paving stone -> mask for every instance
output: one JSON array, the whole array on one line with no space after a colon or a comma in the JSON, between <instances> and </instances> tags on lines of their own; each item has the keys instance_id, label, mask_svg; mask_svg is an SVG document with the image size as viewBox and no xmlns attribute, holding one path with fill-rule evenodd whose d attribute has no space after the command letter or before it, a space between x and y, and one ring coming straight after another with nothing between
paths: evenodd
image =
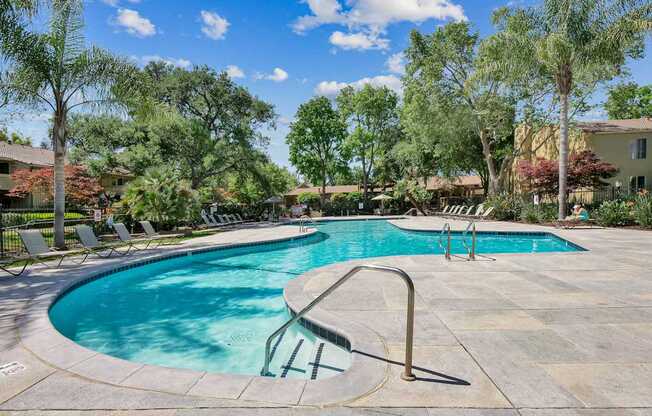
<instances>
[{"instance_id":1,"label":"paving stone","mask_svg":"<svg viewBox=\"0 0 652 416\"><path fill-rule=\"evenodd\" d=\"M0 366L16 363L11 369L7 367L7 373L0 373L0 403L5 401L16 395L45 378L56 370L51 367L46 365L41 361L35 358L33 354L18 346L11 349L0 351Z\"/></svg>"},{"instance_id":2,"label":"paving stone","mask_svg":"<svg viewBox=\"0 0 652 416\"><path fill-rule=\"evenodd\" d=\"M143 367L143 364L136 363L109 356L102 354L98 354L69 368L69 371L82 376L112 384L119 384L133 374L138 370Z\"/></svg>"},{"instance_id":3,"label":"paving stone","mask_svg":"<svg viewBox=\"0 0 652 416\"><path fill-rule=\"evenodd\" d=\"M189 395L220 398L237 399L252 380L252 376L244 376L229 374L230 375L207 373L188 391Z\"/></svg>"},{"instance_id":4,"label":"paving stone","mask_svg":"<svg viewBox=\"0 0 652 416\"><path fill-rule=\"evenodd\" d=\"M123 386L166 392L170 393L185 394L200 380L204 373L190 370L176 369L167 368L148 365L144 365L121 382Z\"/></svg>"},{"instance_id":5,"label":"paving stone","mask_svg":"<svg viewBox=\"0 0 652 416\"><path fill-rule=\"evenodd\" d=\"M407 403L416 407L482 407L503 408L510 407L509 403L491 381L476 364L472 358L461 347L417 347L414 351L414 373L417 377L417 381L409 382L401 379L402 366L395 364L391 366L387 381L382 389L356 401L352 404L359 407L381 406L392 407ZM390 351L390 359L400 364L403 360L403 349L393 348Z\"/></svg>"},{"instance_id":6,"label":"paving stone","mask_svg":"<svg viewBox=\"0 0 652 416\"><path fill-rule=\"evenodd\" d=\"M298 404L305 386L306 381L297 379L285 379L265 377L254 377L241 396L242 400L250 400L273 403L294 405Z\"/></svg>"},{"instance_id":7,"label":"paving stone","mask_svg":"<svg viewBox=\"0 0 652 416\"><path fill-rule=\"evenodd\" d=\"M500 329L507 330L540 330L544 328L544 324L529 315L525 311L515 310L484 310L480 311L442 311L437 313L440 318L451 330L496 330Z\"/></svg>"},{"instance_id":8,"label":"paving stone","mask_svg":"<svg viewBox=\"0 0 652 416\"><path fill-rule=\"evenodd\" d=\"M555 325L550 327L557 333L577 346L580 350L584 352L595 362L652 362L652 343L647 339L616 325L567 325L561 326Z\"/></svg>"},{"instance_id":9,"label":"paving stone","mask_svg":"<svg viewBox=\"0 0 652 416\"><path fill-rule=\"evenodd\" d=\"M652 364L592 364L542 364L541 366L559 383L589 407L652 407Z\"/></svg>"}]
</instances>

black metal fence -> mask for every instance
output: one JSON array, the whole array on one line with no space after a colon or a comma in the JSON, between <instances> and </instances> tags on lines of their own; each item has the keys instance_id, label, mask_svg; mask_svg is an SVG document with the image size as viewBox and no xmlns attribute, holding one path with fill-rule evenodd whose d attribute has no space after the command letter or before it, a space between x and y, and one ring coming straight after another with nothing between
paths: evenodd
<instances>
[{"instance_id":1,"label":"black metal fence","mask_svg":"<svg viewBox=\"0 0 652 416\"><path fill-rule=\"evenodd\" d=\"M54 216L53 209L38 208L32 209L4 209L0 203L0 258L20 255L24 249L17 231L24 229L36 229L40 230L49 246L54 246ZM105 216L96 217L93 209L74 209L66 213L64 224L65 242L66 246L71 248L80 245L74 227L79 224L87 224L93 227L98 234L105 231L106 225Z\"/></svg>"}]
</instances>

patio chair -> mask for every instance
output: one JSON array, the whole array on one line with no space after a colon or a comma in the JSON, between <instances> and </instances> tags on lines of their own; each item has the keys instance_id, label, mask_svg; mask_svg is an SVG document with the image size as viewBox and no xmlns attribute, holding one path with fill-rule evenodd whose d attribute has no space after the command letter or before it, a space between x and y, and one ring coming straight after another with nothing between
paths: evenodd
<instances>
[{"instance_id":1,"label":"patio chair","mask_svg":"<svg viewBox=\"0 0 652 416\"><path fill-rule=\"evenodd\" d=\"M224 226L233 226L238 224L236 223L235 223L228 218L227 215L216 214L216 216L220 224Z\"/></svg>"},{"instance_id":2,"label":"patio chair","mask_svg":"<svg viewBox=\"0 0 652 416\"><path fill-rule=\"evenodd\" d=\"M476 215L475 219L476 218L481 219L489 219L489 215L494 211L494 207L489 207L489 208L481 213L482 214Z\"/></svg>"},{"instance_id":3,"label":"patio chair","mask_svg":"<svg viewBox=\"0 0 652 416\"><path fill-rule=\"evenodd\" d=\"M39 230L34 229L32 230L16 230L28 255L27 259L36 262L40 263L48 267L52 267L46 262L51 259L58 260L56 268L60 267L65 257L74 252L72 251L52 251L46 242L42 234ZM82 260L78 262L71 259L72 262L78 264L82 264L88 256L86 253Z\"/></svg>"},{"instance_id":4,"label":"patio chair","mask_svg":"<svg viewBox=\"0 0 652 416\"><path fill-rule=\"evenodd\" d=\"M453 214L449 214L449 216L456 217L461 217L468 216L473 208L476 206L474 205L472 205L468 207L464 206L455 213Z\"/></svg>"},{"instance_id":5,"label":"patio chair","mask_svg":"<svg viewBox=\"0 0 652 416\"><path fill-rule=\"evenodd\" d=\"M202 219L207 227L210 228L215 228L223 226L223 224L221 224L215 221L215 219L204 211L202 209L201 215Z\"/></svg>"},{"instance_id":6,"label":"patio chair","mask_svg":"<svg viewBox=\"0 0 652 416\"><path fill-rule=\"evenodd\" d=\"M255 220L247 219L243 219L241 215L236 213L234 215L238 221L242 222L243 223L251 222L255 222Z\"/></svg>"},{"instance_id":7,"label":"patio chair","mask_svg":"<svg viewBox=\"0 0 652 416\"><path fill-rule=\"evenodd\" d=\"M234 224L241 224L245 222L244 220L239 219L233 214L226 214L227 219L228 219Z\"/></svg>"},{"instance_id":8,"label":"patio chair","mask_svg":"<svg viewBox=\"0 0 652 416\"><path fill-rule=\"evenodd\" d=\"M153 242L157 242L156 246L151 248L157 248L161 244L160 242L161 238L141 238L137 239L133 238L123 223L114 223L113 226L119 238L122 242L127 244L130 249L132 248L139 251L148 249ZM135 245L141 243L146 243L145 247L140 248Z\"/></svg>"},{"instance_id":9,"label":"patio chair","mask_svg":"<svg viewBox=\"0 0 652 416\"><path fill-rule=\"evenodd\" d=\"M170 234L162 235L155 230L150 221L146 220L144 221L139 221L139 223L143 229L147 237L155 239L174 238L180 237L184 234Z\"/></svg>"},{"instance_id":10,"label":"patio chair","mask_svg":"<svg viewBox=\"0 0 652 416\"><path fill-rule=\"evenodd\" d=\"M7 267L6 266L13 263L14 261L15 260L10 260L0 264L0 269L15 277L17 277L21 275L26 269L29 263L29 261L27 260L23 260L23 265L21 270L19 271L12 270Z\"/></svg>"},{"instance_id":11,"label":"patio chair","mask_svg":"<svg viewBox=\"0 0 652 416\"><path fill-rule=\"evenodd\" d=\"M114 253L120 256L123 256L129 253L130 248L122 252L115 249L115 244L104 244L99 241L90 226L86 225L78 225L74 227L86 255L94 254L99 257L106 258L110 257ZM107 252L109 253L102 253Z\"/></svg>"}]
</instances>

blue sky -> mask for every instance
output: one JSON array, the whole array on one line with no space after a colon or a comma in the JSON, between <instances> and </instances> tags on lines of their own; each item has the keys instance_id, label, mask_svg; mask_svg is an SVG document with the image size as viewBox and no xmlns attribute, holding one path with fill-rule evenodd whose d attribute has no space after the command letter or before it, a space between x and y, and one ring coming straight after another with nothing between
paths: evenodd
<instances>
[{"instance_id":1,"label":"blue sky","mask_svg":"<svg viewBox=\"0 0 652 416\"><path fill-rule=\"evenodd\" d=\"M235 80L263 99L274 104L280 117L279 129L269 133L271 140L268 152L275 162L287 165L287 148L284 142L287 126L300 104L318 93L331 95L346 84L371 82L399 89L401 72L400 52L406 48L410 31L415 28L430 33L439 25L451 20L468 19L483 36L491 33L490 16L494 8L506 5L508 1L448 0L149 0L94 0L85 3L87 41L131 58L141 65L152 59L162 58L182 67L206 64L218 70L229 70ZM42 112L35 112L9 122L9 130L19 130L32 137L35 146L46 137L49 114ZM630 65L633 79L641 83L652 83L652 59L648 58ZM599 103L604 97L599 92L594 99ZM648 53L652 46L648 40Z\"/></svg>"}]
</instances>

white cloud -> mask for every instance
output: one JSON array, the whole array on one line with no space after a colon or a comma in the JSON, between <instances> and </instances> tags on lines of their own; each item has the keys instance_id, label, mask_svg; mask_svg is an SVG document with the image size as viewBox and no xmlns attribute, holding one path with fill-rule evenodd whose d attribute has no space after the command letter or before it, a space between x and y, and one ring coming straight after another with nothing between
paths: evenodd
<instances>
[{"instance_id":1,"label":"white cloud","mask_svg":"<svg viewBox=\"0 0 652 416\"><path fill-rule=\"evenodd\" d=\"M386 62L386 66L390 72L396 74L401 75L405 75L405 55L401 52L399 52L390 56Z\"/></svg>"},{"instance_id":2,"label":"white cloud","mask_svg":"<svg viewBox=\"0 0 652 416\"><path fill-rule=\"evenodd\" d=\"M115 24L124 28L130 34L140 37L146 37L156 35L156 27L150 20L140 15L138 11L123 8L119 8L117 14L115 21Z\"/></svg>"},{"instance_id":3,"label":"white cloud","mask_svg":"<svg viewBox=\"0 0 652 416\"><path fill-rule=\"evenodd\" d=\"M226 67L226 72L229 77L233 79L240 78L245 78L245 74L243 70L237 66L235 65L230 65Z\"/></svg>"},{"instance_id":4,"label":"white cloud","mask_svg":"<svg viewBox=\"0 0 652 416\"><path fill-rule=\"evenodd\" d=\"M389 41L380 37L389 25L401 22L420 23L430 19L463 21L467 20L462 7L448 0L347 0L342 3L338 0L301 0L307 4L312 14L299 17L292 25L294 32L301 34L311 29L327 24L335 24L346 26L350 32L353 28L358 32L362 32L367 38L385 41L384 47L376 49L384 49L389 45ZM349 48L353 49L364 49L362 48ZM362 40L358 37L358 42Z\"/></svg>"},{"instance_id":5,"label":"white cloud","mask_svg":"<svg viewBox=\"0 0 652 416\"><path fill-rule=\"evenodd\" d=\"M224 39L226 33L230 24L226 19L213 12L202 10L201 13L201 18L203 25L201 29L204 34L208 37L215 40L219 40Z\"/></svg>"},{"instance_id":6,"label":"white cloud","mask_svg":"<svg viewBox=\"0 0 652 416\"><path fill-rule=\"evenodd\" d=\"M381 49L387 49L389 46L389 40L373 34L368 34L360 32L356 33L344 33L340 31L334 31L329 38L330 43L345 50L358 50Z\"/></svg>"},{"instance_id":7,"label":"white cloud","mask_svg":"<svg viewBox=\"0 0 652 416\"><path fill-rule=\"evenodd\" d=\"M158 61L162 61L168 64L178 67L186 69L190 68L193 64L189 60L182 58L162 57L158 55L145 55L141 57L132 56L132 59L144 65L148 64L150 62Z\"/></svg>"},{"instance_id":8,"label":"white cloud","mask_svg":"<svg viewBox=\"0 0 652 416\"><path fill-rule=\"evenodd\" d=\"M349 83L333 81L321 81L314 90L315 94L330 97L335 97L344 87L351 86L356 89L361 89L364 85L369 84L376 87L385 86L400 95L402 94L402 83L400 79L394 75L381 75L379 76L363 78L354 82Z\"/></svg>"},{"instance_id":9,"label":"white cloud","mask_svg":"<svg viewBox=\"0 0 652 416\"><path fill-rule=\"evenodd\" d=\"M102 2L112 7L117 7L118 3L118 0L102 0Z\"/></svg>"},{"instance_id":10,"label":"white cloud","mask_svg":"<svg viewBox=\"0 0 652 416\"><path fill-rule=\"evenodd\" d=\"M283 69L276 67L271 74L262 74L260 73L256 74L254 78L258 80L263 79L272 81L277 82L281 82L285 81L289 78L289 74Z\"/></svg>"}]
</instances>

